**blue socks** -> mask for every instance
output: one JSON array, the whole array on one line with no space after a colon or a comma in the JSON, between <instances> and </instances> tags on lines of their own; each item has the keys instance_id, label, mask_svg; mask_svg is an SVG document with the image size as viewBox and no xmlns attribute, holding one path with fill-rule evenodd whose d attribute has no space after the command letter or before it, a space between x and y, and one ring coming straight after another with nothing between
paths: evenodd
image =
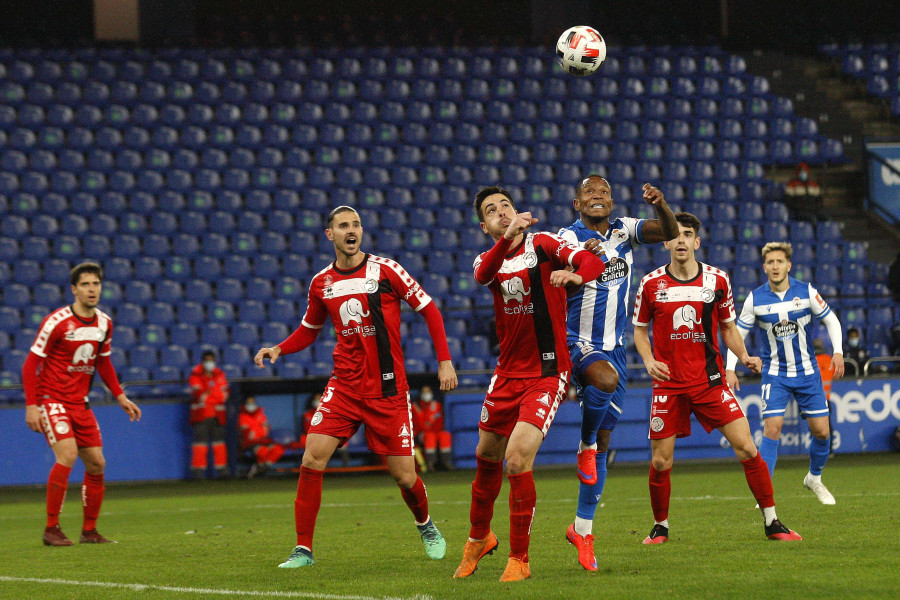
<instances>
[{"instance_id":1,"label":"blue socks","mask_svg":"<svg viewBox=\"0 0 900 600\"><path fill-rule=\"evenodd\" d=\"M774 472L777 459L778 451L780 444L780 440L773 440L767 437L763 436L759 449L759 453L767 465L770 475L770 477L774 479Z\"/></svg>"},{"instance_id":2,"label":"blue socks","mask_svg":"<svg viewBox=\"0 0 900 600\"><path fill-rule=\"evenodd\" d=\"M597 506L602 495L607 474L607 452L597 452L596 459L597 481L594 485L587 485L580 483L578 502L576 514L577 517L588 520L593 520Z\"/></svg>"},{"instance_id":3,"label":"blue socks","mask_svg":"<svg viewBox=\"0 0 900 600\"><path fill-rule=\"evenodd\" d=\"M609 407L613 392L604 392L593 386L588 385L583 389L582 400L582 417L581 440L585 445L590 446L597 443L597 432L604 417Z\"/></svg>"},{"instance_id":4,"label":"blue socks","mask_svg":"<svg viewBox=\"0 0 900 600\"><path fill-rule=\"evenodd\" d=\"M829 438L819 439L813 436L811 441L809 450L810 458L809 472L813 475L817 476L821 475L824 466L827 460L829 453Z\"/></svg>"}]
</instances>

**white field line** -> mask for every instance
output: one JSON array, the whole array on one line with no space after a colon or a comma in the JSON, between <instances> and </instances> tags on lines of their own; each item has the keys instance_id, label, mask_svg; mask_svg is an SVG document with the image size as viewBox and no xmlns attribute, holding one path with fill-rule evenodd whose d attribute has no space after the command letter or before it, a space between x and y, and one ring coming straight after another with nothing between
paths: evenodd
<instances>
[{"instance_id":1,"label":"white field line","mask_svg":"<svg viewBox=\"0 0 900 600\"><path fill-rule=\"evenodd\" d=\"M49 585L82 586L105 588L124 589L137 592L156 591L184 593L203 595L214 595L271 598L305 598L317 600L434 600L430 595L418 595L406 598L394 597L382 597L355 595L329 594L299 591L265 591L201 588L110 582L68 580L64 579L46 578L14 577L0 575L0 582L12 582L33 583Z\"/></svg>"}]
</instances>

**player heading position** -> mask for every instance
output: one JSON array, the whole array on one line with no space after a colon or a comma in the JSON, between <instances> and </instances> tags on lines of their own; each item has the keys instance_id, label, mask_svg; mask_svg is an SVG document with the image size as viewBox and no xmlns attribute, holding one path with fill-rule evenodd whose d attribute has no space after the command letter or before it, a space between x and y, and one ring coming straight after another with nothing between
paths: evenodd
<instances>
[{"instance_id":1,"label":"player heading position","mask_svg":"<svg viewBox=\"0 0 900 600\"><path fill-rule=\"evenodd\" d=\"M792 250L791 243L770 241L761 250L763 265L768 281L748 294L737 322L738 330L743 338L757 323L766 334L762 339L762 382L761 389L764 430L759 450L773 478L787 403L791 396L795 397L812 435L809 451L809 470L803 482L817 497L822 504L833 505L836 501L820 479L830 451L829 409L815 352L810 328L814 317L825 324L834 351L831 361L835 379L844 375L841 324L834 313L812 285L790 277ZM728 384L735 390L741 389L734 369L738 358L728 351L726 373Z\"/></svg>"},{"instance_id":2,"label":"player heading position","mask_svg":"<svg viewBox=\"0 0 900 600\"><path fill-rule=\"evenodd\" d=\"M333 354L334 369L322 396L322 401L312 419L301 467L295 504L297 544L287 560L278 567L295 568L314 564L312 545L315 524L321 500L323 472L332 454L364 424L368 448L378 454L385 455L389 471L401 490L402 497L412 512L428 556L436 561L444 557L447 544L430 518L425 485L415 472L413 427L409 394L400 339L400 300L405 301L425 318L439 360L438 375L441 390L447 391L457 387L457 377L452 364L441 314L424 289L396 261L361 252L363 229L358 213L352 207L340 206L329 213L325 235L334 243L336 261L315 275L309 285L308 307L301 324L288 338L276 346L259 349L254 361L260 368L267 357L273 364L280 355L300 351L312 344L330 316L338 341Z\"/></svg>"},{"instance_id":3,"label":"player heading position","mask_svg":"<svg viewBox=\"0 0 900 600\"><path fill-rule=\"evenodd\" d=\"M601 277L582 286L568 288L567 343L573 365L573 378L576 384L582 409L582 426L577 459L577 474L580 481L578 503L574 522L566 531L566 539L577 548L579 562L585 570L594 571L598 569L593 546L592 523L605 483L607 471L606 465L611 433L621 415L627 379L627 367L624 342L632 277L634 248L640 244L664 242L678 235L677 222L661 191L647 182L642 188L644 201L655 208L657 219L611 218L614 202L609 182L599 175L590 174L577 186L573 206L581 217L558 233L568 242L605 255L606 269Z\"/></svg>"},{"instance_id":4,"label":"player heading position","mask_svg":"<svg viewBox=\"0 0 900 600\"><path fill-rule=\"evenodd\" d=\"M770 539L786 541L803 539L777 519L770 475L753 442L748 422L737 400L725 383L724 365L718 347L718 331L720 327L723 341L752 372L760 372L761 360L748 354L736 325L730 281L725 272L696 260L695 252L700 246L700 222L694 215L682 212L675 215L679 228L679 236L665 244L670 253L671 262L642 277L637 295L634 319L636 347L653 382L650 428L652 459L649 477L650 495L655 524L643 544L659 544L668 540L668 512L671 489L670 477L676 438L690 435L690 414L694 414L707 432L717 428L731 445L742 464L748 484L763 513L766 534ZM653 321L653 345L652 350L647 326Z\"/></svg>"},{"instance_id":5,"label":"player heading position","mask_svg":"<svg viewBox=\"0 0 900 600\"><path fill-rule=\"evenodd\" d=\"M605 268L600 259L552 234L525 232L538 221L529 212L517 213L509 191L493 186L479 190L473 204L482 230L494 239L494 246L474 260L475 281L491 289L500 347L500 355L482 407L476 453L477 469L472 491L470 535L454 577L467 577L474 572L480 559L498 548L498 539L490 527L494 504L502 485L504 458L510 486L510 550L508 562L500 581L516 581L530 577L528 550L536 500L532 468L536 454L555 416L559 403L566 397L571 363L565 343L565 285L580 285L599 276Z\"/></svg>"},{"instance_id":6,"label":"player heading position","mask_svg":"<svg viewBox=\"0 0 900 600\"><path fill-rule=\"evenodd\" d=\"M23 367L22 378L26 402L25 422L31 430L43 433L55 456L55 462L48 477L46 506L47 522L43 537L44 546L71 546L71 542L59 527L59 516L66 494L69 476L77 458L81 458L86 470L82 486L83 524L79 542L84 543L106 543L113 542L97 532L96 524L103 500L105 463L99 426L87 398L96 371L132 422L140 419L142 410L123 393L110 358L113 327L110 317L96 308L101 296L103 272L98 264L86 262L75 266L70 273L71 290L74 297L73 304L56 310L44 318Z\"/></svg>"}]
</instances>

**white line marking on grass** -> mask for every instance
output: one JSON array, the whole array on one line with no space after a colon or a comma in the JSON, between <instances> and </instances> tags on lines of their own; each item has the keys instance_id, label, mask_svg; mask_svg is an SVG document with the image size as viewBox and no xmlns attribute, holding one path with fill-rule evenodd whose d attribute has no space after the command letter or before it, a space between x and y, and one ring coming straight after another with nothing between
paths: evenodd
<instances>
[{"instance_id":1,"label":"white line marking on grass","mask_svg":"<svg viewBox=\"0 0 900 600\"><path fill-rule=\"evenodd\" d=\"M64 579L46 578L13 577L0 575L0 581L79 586L126 589L138 592L155 591L190 593L201 595L216 595L291 598L307 598L323 600L435 600L430 596L421 594L406 598L394 597L383 597L318 593L314 592L270 591L238 590L168 586L111 582L66 580Z\"/></svg>"}]
</instances>

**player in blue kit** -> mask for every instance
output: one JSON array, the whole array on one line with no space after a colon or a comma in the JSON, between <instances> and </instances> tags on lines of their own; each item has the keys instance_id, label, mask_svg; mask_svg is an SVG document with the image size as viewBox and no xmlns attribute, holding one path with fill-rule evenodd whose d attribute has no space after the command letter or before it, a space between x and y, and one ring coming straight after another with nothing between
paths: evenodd
<instances>
[{"instance_id":1,"label":"player in blue kit","mask_svg":"<svg viewBox=\"0 0 900 600\"><path fill-rule=\"evenodd\" d=\"M821 481L821 474L829 454L829 410L813 346L813 336L810 327L814 317L822 321L826 328L834 351L832 362L835 380L844 374L841 325L838 318L812 285L790 277L792 250L791 243L769 242L762 249L763 266L769 281L749 293L737 322L738 328L744 338L757 323L764 332L760 354L763 362L761 391L764 429L759 451L768 466L770 474L774 474L786 406L791 396L795 398L813 436L809 447L810 461L809 472L804 479L804 485L815 493L821 504L834 505L836 500ZM739 390L739 381L734 369L738 358L729 351L726 364L726 379L733 390Z\"/></svg>"},{"instance_id":2,"label":"player in blue kit","mask_svg":"<svg viewBox=\"0 0 900 600\"><path fill-rule=\"evenodd\" d=\"M609 182L599 175L591 174L578 185L573 203L580 216L572 225L558 231L561 237L604 257L607 267L599 279L569 290L567 305L567 342L573 363L573 374L582 408L582 425L578 456L579 499L574 523L567 530L566 539L578 549L578 562L588 571L598 570L593 548L592 523L605 484L607 454L611 434L621 414L627 377L624 338L632 278L633 250L637 245L667 241L677 237L679 229L674 214L667 204L661 191L647 182L643 187L643 200L655 208L657 219L611 218L614 202Z\"/></svg>"}]
</instances>

